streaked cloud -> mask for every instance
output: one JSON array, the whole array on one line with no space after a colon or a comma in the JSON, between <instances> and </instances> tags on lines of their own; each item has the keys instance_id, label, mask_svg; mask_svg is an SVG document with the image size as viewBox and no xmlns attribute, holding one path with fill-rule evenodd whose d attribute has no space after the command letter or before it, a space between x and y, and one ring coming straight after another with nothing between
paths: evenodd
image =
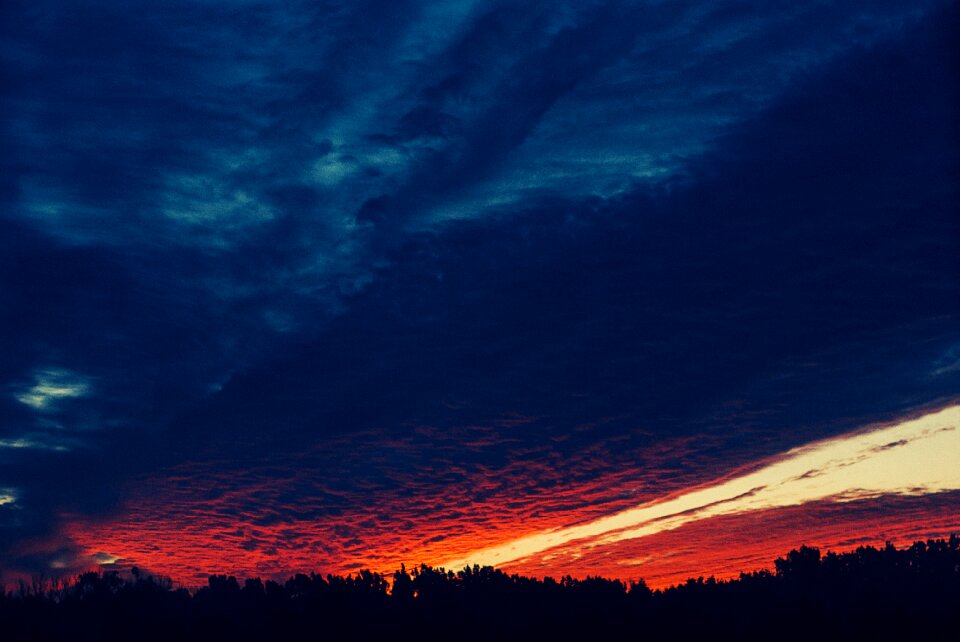
<instances>
[{"instance_id":1,"label":"streaked cloud","mask_svg":"<svg viewBox=\"0 0 960 642\"><path fill-rule=\"evenodd\" d=\"M4 448L17 449L46 449L58 451L64 451L68 449L64 444L51 443L41 440L29 437L21 437L10 439L0 439L0 449Z\"/></svg>"},{"instance_id":2,"label":"streaked cloud","mask_svg":"<svg viewBox=\"0 0 960 642\"><path fill-rule=\"evenodd\" d=\"M953 406L895 425L819 442L795 449L754 471L661 501L645 504L588 523L529 536L480 551L466 557L447 561L444 566L455 569L474 564L501 566L571 543L589 548L652 535L696 521L713 517L797 505L829 498L839 502L889 495L922 495L960 489L960 406Z\"/></svg>"},{"instance_id":3,"label":"streaked cloud","mask_svg":"<svg viewBox=\"0 0 960 642\"><path fill-rule=\"evenodd\" d=\"M47 412L56 410L58 402L65 400L86 396L90 391L90 385L88 381L76 373L60 369L43 369L34 374L34 384L25 391L15 395L16 400L41 412Z\"/></svg>"}]
</instances>

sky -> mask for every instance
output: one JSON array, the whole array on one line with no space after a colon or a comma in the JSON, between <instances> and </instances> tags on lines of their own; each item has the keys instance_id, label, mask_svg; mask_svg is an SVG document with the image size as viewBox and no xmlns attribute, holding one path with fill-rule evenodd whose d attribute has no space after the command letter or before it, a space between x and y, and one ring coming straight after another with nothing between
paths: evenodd
<instances>
[{"instance_id":1,"label":"sky","mask_svg":"<svg viewBox=\"0 0 960 642\"><path fill-rule=\"evenodd\" d=\"M691 576L736 576L803 544L839 549L960 533L960 144L957 3L937 0L803 2L295 0L7 1L0 10L0 582L134 565L194 587L214 571L281 579L295 572L394 571L398 566L488 564L533 575L598 574L664 586Z\"/></svg>"}]
</instances>

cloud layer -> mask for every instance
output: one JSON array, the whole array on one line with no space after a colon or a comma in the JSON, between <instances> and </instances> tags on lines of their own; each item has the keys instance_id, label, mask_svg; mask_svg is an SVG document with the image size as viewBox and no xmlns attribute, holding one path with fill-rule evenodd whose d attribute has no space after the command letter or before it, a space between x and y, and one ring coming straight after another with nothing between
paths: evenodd
<instances>
[{"instance_id":1,"label":"cloud layer","mask_svg":"<svg viewBox=\"0 0 960 642\"><path fill-rule=\"evenodd\" d=\"M348 565L451 559L530 534L596 519L709 482L800 445L949 403L960 385L960 289L955 5L941 2L828 2L790 7L748 2L328 2L164 3L6 2L0 12L0 315L0 567L27 572L82 566L98 552L196 578L214 566L274 573L343 561Z\"/></svg>"},{"instance_id":2,"label":"cloud layer","mask_svg":"<svg viewBox=\"0 0 960 642\"><path fill-rule=\"evenodd\" d=\"M888 495L922 495L960 490L960 471L955 464L960 458L960 405L952 407L889 427L808 445L791 451L759 469L658 502L642 505L584 524L527 537L474 553L466 558L449 561L444 566L457 569L475 565L499 567L573 543L586 549L649 536L713 517L774 509L825 500L848 502Z\"/></svg>"}]
</instances>

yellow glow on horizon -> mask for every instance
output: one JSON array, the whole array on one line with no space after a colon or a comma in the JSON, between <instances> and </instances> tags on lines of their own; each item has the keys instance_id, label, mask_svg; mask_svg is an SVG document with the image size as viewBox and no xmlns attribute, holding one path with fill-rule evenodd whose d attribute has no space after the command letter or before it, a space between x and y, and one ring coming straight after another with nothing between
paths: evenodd
<instances>
[{"instance_id":1,"label":"yellow glow on horizon","mask_svg":"<svg viewBox=\"0 0 960 642\"><path fill-rule=\"evenodd\" d=\"M457 569L474 564L500 566L523 559L555 547L575 542L587 548L647 536L710 517L797 505L817 500L830 499L840 502L886 495L919 495L960 489L960 405L954 405L925 415L888 426L812 443L789 451L757 470L693 490L670 499L650 502L584 524L546 531L478 551L466 557L443 563L444 568Z\"/></svg>"}]
</instances>

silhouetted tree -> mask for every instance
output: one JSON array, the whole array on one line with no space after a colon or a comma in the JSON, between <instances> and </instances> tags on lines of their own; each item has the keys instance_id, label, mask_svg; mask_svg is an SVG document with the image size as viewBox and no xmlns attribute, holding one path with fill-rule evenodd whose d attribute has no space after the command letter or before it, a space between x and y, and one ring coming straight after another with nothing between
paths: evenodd
<instances>
[{"instance_id":1,"label":"silhouetted tree","mask_svg":"<svg viewBox=\"0 0 960 642\"><path fill-rule=\"evenodd\" d=\"M296 574L283 583L251 577L241 584L234 576L212 575L198 591L174 590L172 582L132 568L126 577L115 571L83 573L69 583L38 578L0 596L0 621L5 639L162 640L376 639L517 639L584 640L630 637L685 639L791 640L830 639L949 639L942 630L955 626L960 600L960 538L952 535L949 540L929 540L899 550L890 543L881 548L865 547L840 554L803 546L774 561L774 572L741 573L737 579L695 578L663 590L651 591L642 580L629 584L599 577L542 579L511 575L494 568L474 566L454 572L422 565L408 572L404 565L389 580L369 570L346 576Z\"/></svg>"}]
</instances>

